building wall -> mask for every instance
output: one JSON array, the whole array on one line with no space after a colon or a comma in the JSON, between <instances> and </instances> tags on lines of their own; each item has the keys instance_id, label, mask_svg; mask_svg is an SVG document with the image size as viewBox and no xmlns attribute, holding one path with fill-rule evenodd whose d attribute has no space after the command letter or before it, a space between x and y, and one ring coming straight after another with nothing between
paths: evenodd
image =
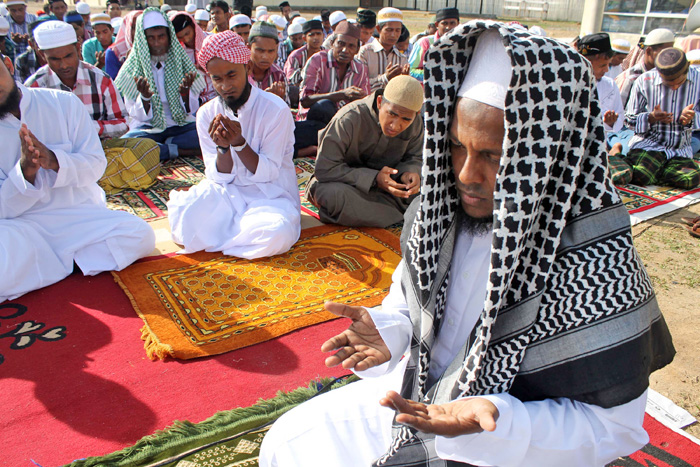
<instances>
[{"instance_id":1,"label":"building wall","mask_svg":"<svg viewBox=\"0 0 700 467\"><path fill-rule=\"evenodd\" d=\"M533 11L527 12L526 6L540 7L540 1L534 0L529 2L518 0L511 1L503 0L402 0L407 3L406 7L410 9L429 10L434 11L441 8L450 7L457 7L463 15L485 15L524 19L542 19L542 13ZM558 21L580 21L582 16L584 0L552 0L547 2L548 8L546 19ZM505 4L519 6L519 10L503 10ZM395 6L397 0L393 0Z\"/></svg>"}]
</instances>

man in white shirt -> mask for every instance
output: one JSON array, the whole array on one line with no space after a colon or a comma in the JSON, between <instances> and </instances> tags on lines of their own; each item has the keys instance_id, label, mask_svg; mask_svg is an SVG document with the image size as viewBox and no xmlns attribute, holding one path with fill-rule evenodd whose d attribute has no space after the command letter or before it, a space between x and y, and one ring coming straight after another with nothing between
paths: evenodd
<instances>
[{"instance_id":1,"label":"man in white shirt","mask_svg":"<svg viewBox=\"0 0 700 467\"><path fill-rule=\"evenodd\" d=\"M295 169L292 160L294 140L294 124L288 108L281 99L251 85L248 80L250 51L240 37L232 31L225 31L207 38L198 56L201 66L207 69L219 97L205 104L197 113L197 129L206 167L206 179L186 192L171 192L168 204L169 218L173 241L184 246L183 252L208 251L221 251L225 254L250 259L270 256L284 253L298 240L300 232L300 201Z\"/></svg>"},{"instance_id":2,"label":"man in white shirt","mask_svg":"<svg viewBox=\"0 0 700 467\"><path fill-rule=\"evenodd\" d=\"M155 244L154 232L143 220L124 212L111 211L106 206L104 193L95 182L103 175L107 161L92 122L81 101L74 94L48 89L31 89L14 83L12 65L8 57L0 56L3 63L0 67L0 139L4 147L0 157L0 302L57 282L71 274L75 262L85 275L93 275L103 271L119 270L153 251Z\"/></svg>"},{"instance_id":3,"label":"man in white shirt","mask_svg":"<svg viewBox=\"0 0 700 467\"><path fill-rule=\"evenodd\" d=\"M181 156L195 156L201 154L197 140L194 114L199 107L199 97L205 86L205 82L180 44L172 24L165 14L157 8L149 8L136 20L134 44L115 81L116 86L123 96L130 119L130 131L123 137L152 139L159 145L161 162Z\"/></svg>"},{"instance_id":4,"label":"man in white shirt","mask_svg":"<svg viewBox=\"0 0 700 467\"><path fill-rule=\"evenodd\" d=\"M460 26L435 44L425 60L426 132L421 196L408 211L402 237L403 258L382 308L372 310L335 303L326 304L327 310L354 320L347 330L326 342L320 350L333 353L325 364L357 370L364 379L310 400L282 416L268 432L261 448L260 465L406 466L484 465L495 466L602 466L643 446L649 438L642 427L649 373L671 362L674 350L647 276L633 246L627 213L609 179L605 162L601 159L600 120L590 115L596 111L589 65L580 55L551 39L523 40L529 33L494 22L473 22Z\"/></svg>"},{"instance_id":5,"label":"man in white shirt","mask_svg":"<svg viewBox=\"0 0 700 467\"><path fill-rule=\"evenodd\" d=\"M629 54L631 50L631 46L628 40L619 38L611 41L611 46L614 53L610 63L608 72L605 73L605 76L609 77L613 80L624 71L622 68L622 64Z\"/></svg>"}]
</instances>

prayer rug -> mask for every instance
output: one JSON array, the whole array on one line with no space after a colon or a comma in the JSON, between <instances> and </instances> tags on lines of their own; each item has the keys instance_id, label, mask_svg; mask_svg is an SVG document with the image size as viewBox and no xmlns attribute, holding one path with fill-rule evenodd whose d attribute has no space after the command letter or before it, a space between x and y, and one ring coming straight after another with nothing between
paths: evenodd
<instances>
[{"instance_id":1,"label":"prayer rug","mask_svg":"<svg viewBox=\"0 0 700 467\"><path fill-rule=\"evenodd\" d=\"M319 220L318 208L308 201L305 195L306 188L310 180L314 173L316 159L313 157L302 157L294 159L298 183L298 187L301 200L301 211Z\"/></svg>"},{"instance_id":2,"label":"prayer rug","mask_svg":"<svg viewBox=\"0 0 700 467\"><path fill-rule=\"evenodd\" d=\"M305 230L293 248L285 254L251 261L215 253L198 253L139 262L113 275L129 297L137 313L144 321L142 336L148 356L153 359L170 357L188 359L218 354L269 340L297 329L337 318L323 309L324 301L331 300L354 305L372 306L379 305L391 286L391 275L401 259L399 238L383 229L357 229L328 225Z\"/></svg>"},{"instance_id":3,"label":"prayer rug","mask_svg":"<svg viewBox=\"0 0 700 467\"><path fill-rule=\"evenodd\" d=\"M700 188L686 191L677 188L654 186L641 187L634 185L617 186L617 188L623 202L630 213L631 223L633 225L685 207L700 201Z\"/></svg>"}]
</instances>

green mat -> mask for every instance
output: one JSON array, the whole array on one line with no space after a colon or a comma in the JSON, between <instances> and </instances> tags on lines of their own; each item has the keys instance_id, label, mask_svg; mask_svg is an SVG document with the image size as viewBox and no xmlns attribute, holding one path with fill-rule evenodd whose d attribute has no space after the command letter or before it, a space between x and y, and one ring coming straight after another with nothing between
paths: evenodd
<instances>
[{"instance_id":1,"label":"green mat","mask_svg":"<svg viewBox=\"0 0 700 467\"><path fill-rule=\"evenodd\" d=\"M257 466L260 446L265 435L274 421L289 410L317 395L359 380L355 375L335 379L329 378L311 382L308 387L300 388L287 393L279 392L277 396L268 400L262 400L253 406L220 412L197 424L186 421L175 421L171 427L141 439L135 445L105 456L82 459L69 464L70 467L90 467L94 466L125 467L203 467L226 466L246 467Z\"/></svg>"}]
</instances>

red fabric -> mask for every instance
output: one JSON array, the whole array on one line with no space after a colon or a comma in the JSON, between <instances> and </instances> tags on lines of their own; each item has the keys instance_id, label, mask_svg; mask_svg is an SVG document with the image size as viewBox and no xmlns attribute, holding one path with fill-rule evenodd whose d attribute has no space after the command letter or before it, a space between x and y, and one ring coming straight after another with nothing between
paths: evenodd
<instances>
[{"instance_id":1,"label":"red fabric","mask_svg":"<svg viewBox=\"0 0 700 467\"><path fill-rule=\"evenodd\" d=\"M207 36L197 58L200 67L206 69L206 66L210 60L216 57L235 64L248 64L251 55L241 36L229 30Z\"/></svg>"},{"instance_id":2,"label":"red fabric","mask_svg":"<svg viewBox=\"0 0 700 467\"><path fill-rule=\"evenodd\" d=\"M72 276L57 284L0 305L0 372L0 390L3 402L0 412L0 466L33 466L30 459L45 467L61 465L83 457L103 455L133 444L139 439L169 425L176 419L199 422L219 411L252 405L260 398L271 398L280 390L292 390L318 377L346 375L343 369L328 369L323 365L324 356L319 350L323 341L341 331L349 324L342 318L294 332L269 342L213 357L189 361L152 362L145 356L139 330L144 323L136 315L129 301L107 272L95 277ZM15 336L9 335L21 328L26 331Z\"/></svg>"},{"instance_id":3,"label":"red fabric","mask_svg":"<svg viewBox=\"0 0 700 467\"><path fill-rule=\"evenodd\" d=\"M110 47L118 58L121 63L126 59L127 54L132 47L134 38L132 32L133 24L143 12L142 10L135 10L126 14L118 32L115 41Z\"/></svg>"}]
</instances>

